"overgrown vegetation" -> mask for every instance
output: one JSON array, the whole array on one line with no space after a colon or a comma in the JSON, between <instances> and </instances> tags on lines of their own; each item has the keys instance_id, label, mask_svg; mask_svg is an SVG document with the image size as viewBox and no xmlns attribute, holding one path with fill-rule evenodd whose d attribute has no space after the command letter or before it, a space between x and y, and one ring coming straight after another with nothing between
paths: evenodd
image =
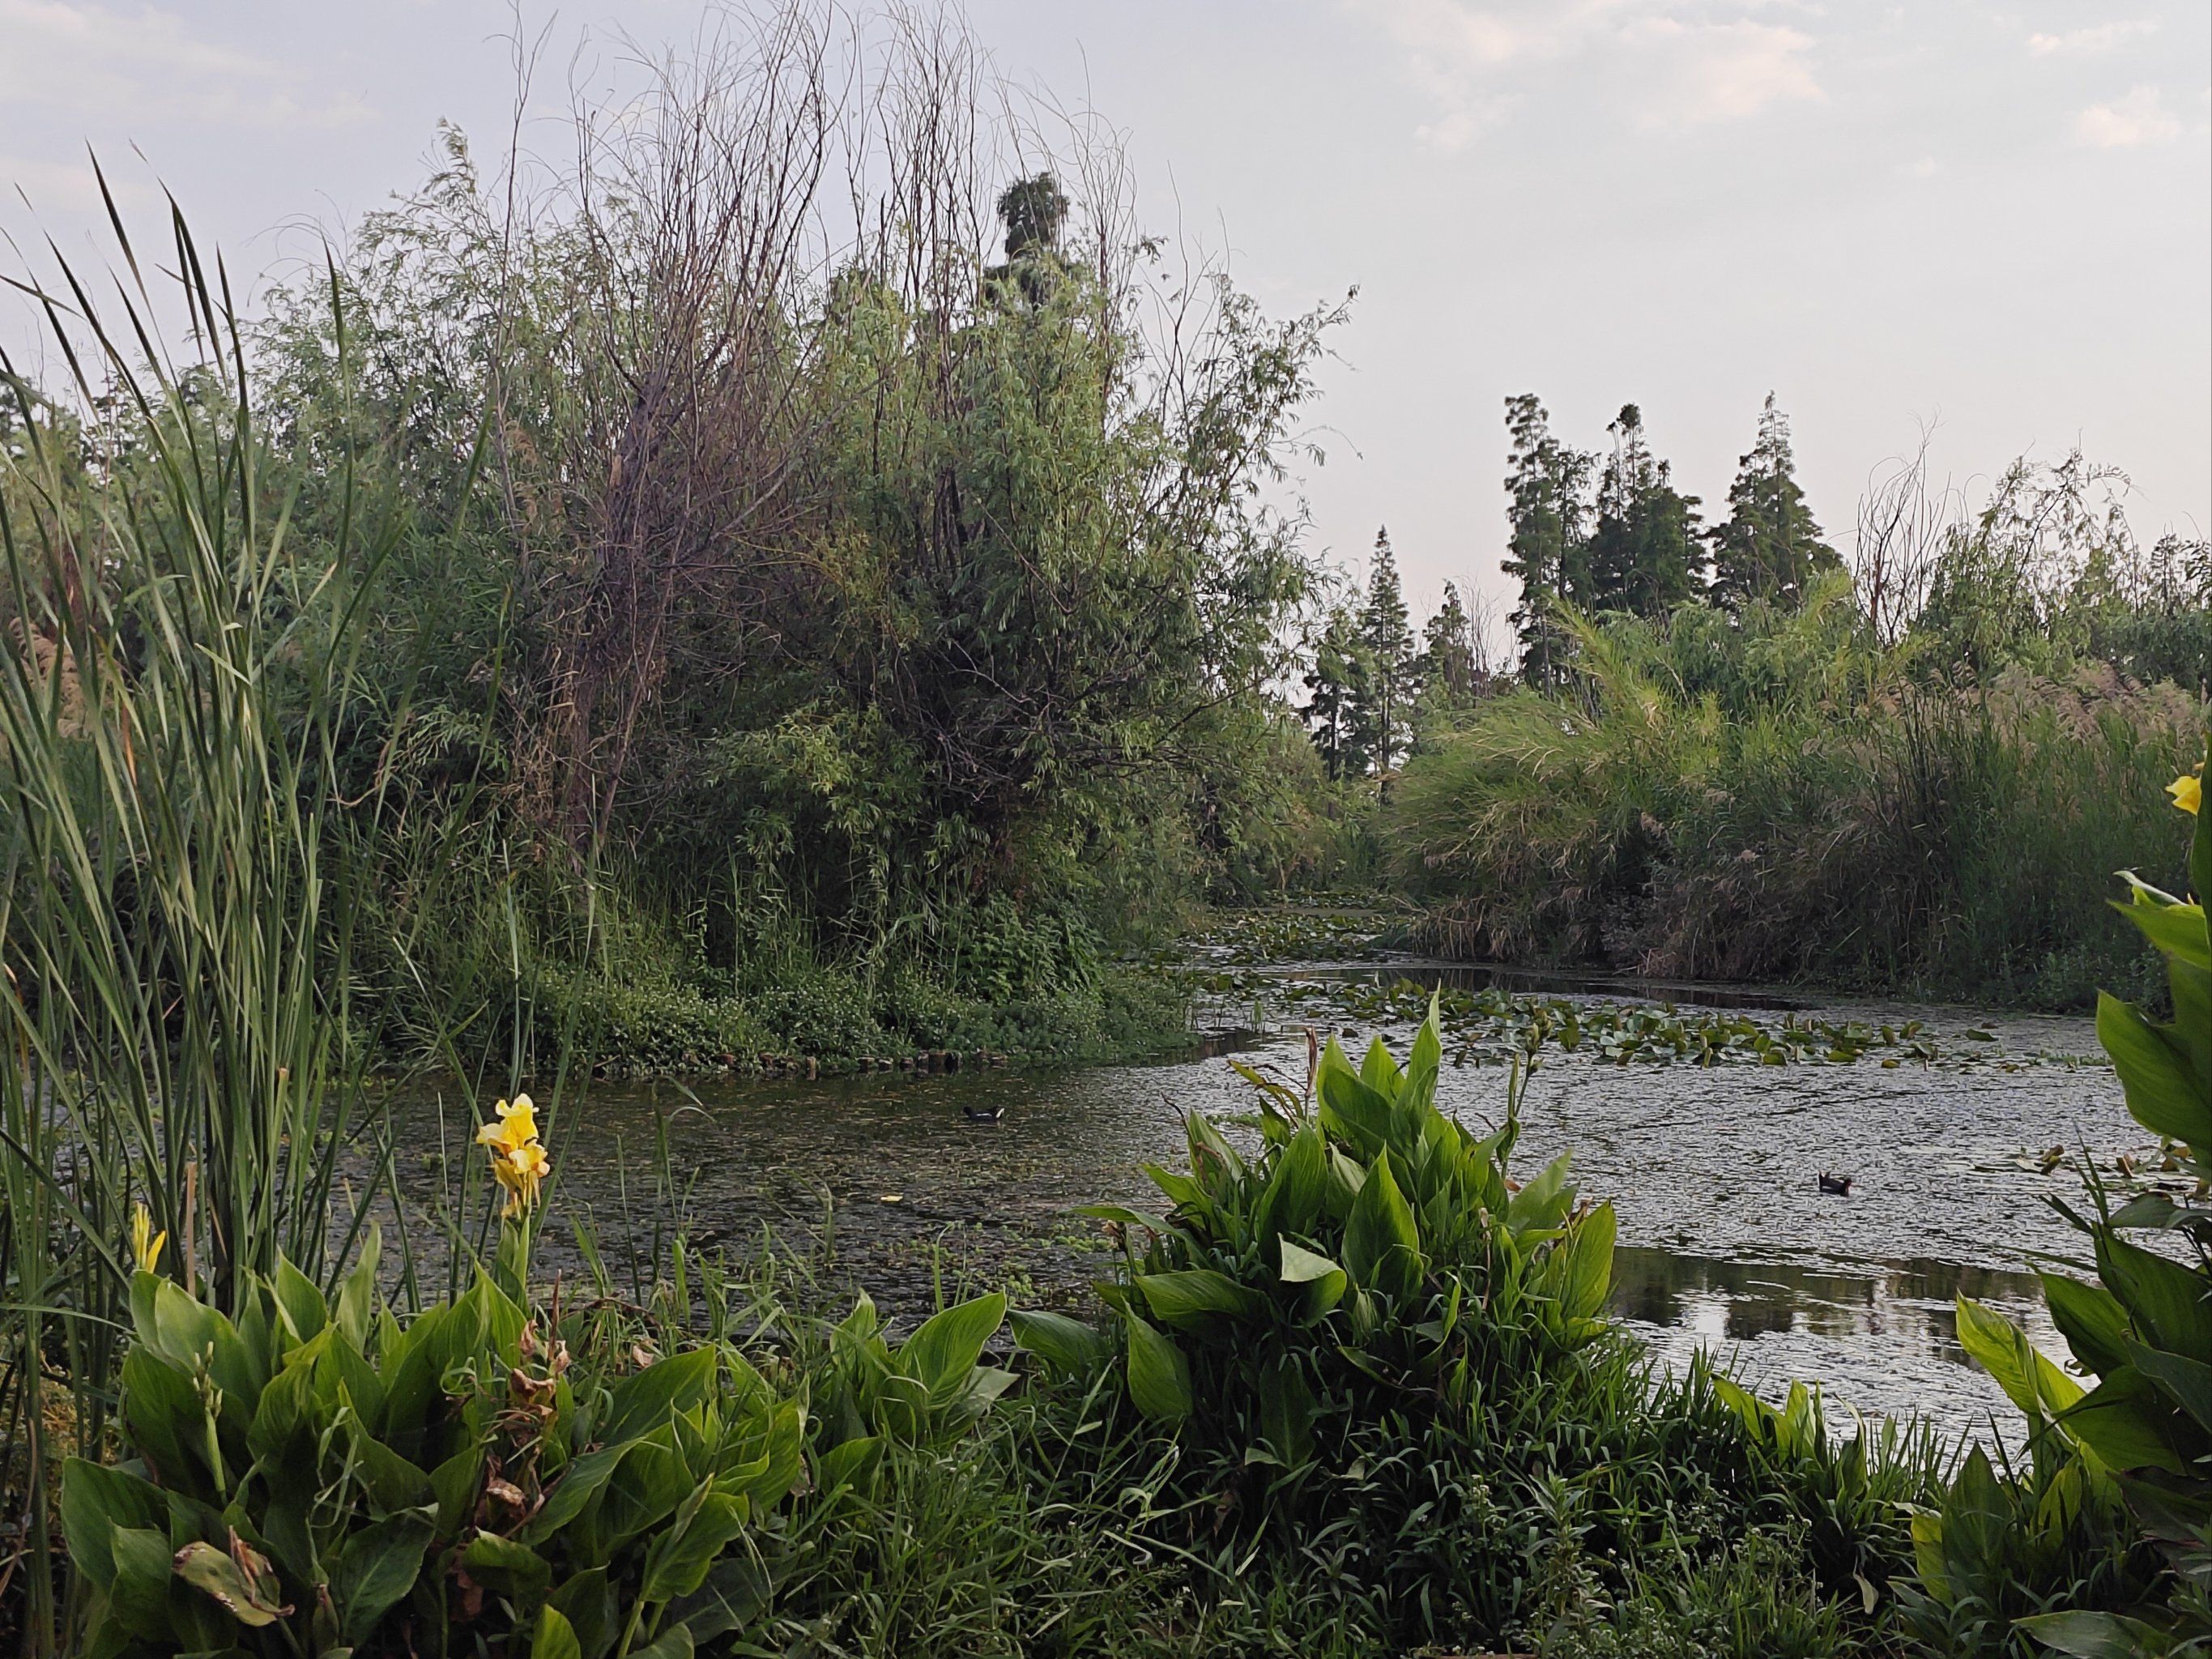
<instances>
[{"instance_id":1,"label":"overgrown vegetation","mask_svg":"<svg viewBox=\"0 0 2212 1659\"><path fill-rule=\"evenodd\" d=\"M1914 460L1883 479L1862 505L1853 570L1829 548L1795 483L1787 425L1771 402L1729 496L1729 516L1707 533L1648 447L1639 413L1625 409L1603 469L1552 435L1540 404L1511 400L1510 573L1521 579L1519 675L1432 726L1407 765L1381 829L1393 876L1428 912L1419 934L1448 952L1517 961L1589 962L1661 975L1814 981L2062 1008L2087 1006L2096 985L2154 983L2154 969L2126 930L2099 921L2090 899L2112 868L2163 870L2154 787L2195 750L2212 690L2212 549L2169 535L2144 550L2128 526L2124 477L2071 454L2054 466L2015 463L1972 516Z\"/></svg>"}]
</instances>

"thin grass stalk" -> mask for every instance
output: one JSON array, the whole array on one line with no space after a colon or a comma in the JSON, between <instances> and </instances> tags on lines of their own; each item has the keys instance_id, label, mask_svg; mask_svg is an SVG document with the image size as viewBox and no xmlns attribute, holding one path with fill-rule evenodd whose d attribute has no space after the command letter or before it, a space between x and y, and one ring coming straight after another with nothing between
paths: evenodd
<instances>
[{"instance_id":1,"label":"thin grass stalk","mask_svg":"<svg viewBox=\"0 0 2212 1659\"><path fill-rule=\"evenodd\" d=\"M198 357L179 368L160 348L154 295L119 220L115 227L126 269L108 315L64 262L61 295L30 289L72 374L78 407L116 410L97 441L72 444L77 426L6 369L25 443L0 482L7 647L0 652L0 1018L10 1062L0 1071L0 1372L15 1380L0 1407L27 1427L18 1469L27 1571L25 1652L63 1651L69 1613L55 1605L45 1474L62 1449L45 1416L42 1377L70 1389L66 1449L98 1456L106 1439L128 1273L127 1218L140 1203L171 1242L161 1267L228 1310L246 1275L271 1273L281 1254L314 1278L334 1280L356 1236L339 1176L350 1139L367 1128L368 1035L355 1029L351 967L366 871L340 820L337 737L359 688L360 599L390 544L361 537L350 506L328 555L310 563L289 544L258 433L238 319L219 264L211 277L179 214L172 216L174 295L189 314ZM379 1170L389 1171L389 1138L372 1135Z\"/></svg>"}]
</instances>

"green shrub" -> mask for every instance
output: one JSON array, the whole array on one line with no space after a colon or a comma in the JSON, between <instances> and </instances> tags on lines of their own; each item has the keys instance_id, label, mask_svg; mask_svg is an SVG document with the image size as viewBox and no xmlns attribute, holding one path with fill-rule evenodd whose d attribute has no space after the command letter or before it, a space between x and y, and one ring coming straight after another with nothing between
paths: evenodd
<instances>
[{"instance_id":1,"label":"green shrub","mask_svg":"<svg viewBox=\"0 0 2212 1659\"><path fill-rule=\"evenodd\" d=\"M1433 1104L1441 1048L1433 1007L1401 1068L1377 1042L1357 1069L1334 1042L1316 1055L1310 1096L1261 1078L1245 1151L1204 1117L1190 1118L1188 1170L1148 1170L1170 1203L1164 1217L1109 1206L1092 1212L1121 1231L1124 1262L1103 1292L1115 1315L1103 1328L1060 1315L1016 1312L1016 1340L1068 1387L1098 1376L1173 1443L1153 1534L1196 1563L1224 1595L1260 1560L1286 1584L1320 1576L1362 1639L1373 1644L1537 1640L1599 1606L1703 1595L1683 1574L1759 1530L1802 1537L1812 1613L1785 1595L1747 1647L1844 1620L1824 1598L1863 1608L1881 1597L1906 1548L1896 1503L1928 1490L1929 1449L1896 1434L1836 1443L1807 1402L1778 1416L1698 1364L1680 1378L1658 1374L1606 1316L1613 1231L1611 1206L1578 1203L1564 1156L1523 1184L1507 1173L1519 1127L1510 1092L1503 1124L1479 1137Z\"/></svg>"},{"instance_id":2,"label":"green shrub","mask_svg":"<svg viewBox=\"0 0 2212 1659\"><path fill-rule=\"evenodd\" d=\"M2001 1479L1977 1453L1940 1505L1919 1515L1913 1524L1923 1595L1917 1623L1947 1635L1954 1651L2027 1650L2027 1636L2065 1653L2091 1656L2201 1652L2212 1642L2212 1216L2198 1200L2151 1189L2114 1211L2091 1168L2092 1216L2059 1206L2091 1241L2099 1279L2093 1284L2048 1271L2042 1277L2052 1316L2089 1389L2035 1350L2022 1330L1962 1297L1957 1309L1961 1342L2028 1418L2032 1462L2026 1474ZM2118 906L2165 960L2172 1019L2160 1023L2139 1006L2100 994L2098 1034L2118 1074L2130 1115L2167 1144L2203 1191L2212 1173L2212 941L2203 902L2179 900L2130 875L2130 902ZM2202 768L2171 787L2176 802L2197 815L2188 862L2189 882L2200 896L2212 892L2212 818L2200 811ZM2189 1253L2145 1248L2124 1236L2137 1229L2172 1233Z\"/></svg>"}]
</instances>

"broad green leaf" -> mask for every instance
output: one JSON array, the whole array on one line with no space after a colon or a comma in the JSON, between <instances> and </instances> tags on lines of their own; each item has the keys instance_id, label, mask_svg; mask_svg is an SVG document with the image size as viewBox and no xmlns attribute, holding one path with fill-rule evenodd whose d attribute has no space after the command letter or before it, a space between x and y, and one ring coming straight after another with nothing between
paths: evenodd
<instances>
[{"instance_id":1,"label":"broad green leaf","mask_svg":"<svg viewBox=\"0 0 2212 1659\"><path fill-rule=\"evenodd\" d=\"M1267 1302L1259 1293L1212 1269L1189 1269L1135 1276L1135 1283L1154 1316L1168 1325L1194 1331L1213 1329L1223 1318L1243 1320L1260 1318L1266 1312Z\"/></svg>"},{"instance_id":2,"label":"broad green leaf","mask_svg":"<svg viewBox=\"0 0 2212 1659\"><path fill-rule=\"evenodd\" d=\"M2136 1121L2154 1133L2198 1148L2212 1147L2212 1099L2207 1098L2205 1085L2191 1074L2181 1052L2134 1006L2100 992L2096 1022L2098 1036L2120 1077L2128 1109Z\"/></svg>"},{"instance_id":3,"label":"broad green leaf","mask_svg":"<svg viewBox=\"0 0 2212 1659\"><path fill-rule=\"evenodd\" d=\"M514 1539L479 1531L461 1552L459 1560L471 1579L496 1594L519 1602L532 1601L544 1593L550 1581L550 1565L536 1550Z\"/></svg>"},{"instance_id":4,"label":"broad green leaf","mask_svg":"<svg viewBox=\"0 0 2212 1659\"><path fill-rule=\"evenodd\" d=\"M380 1227L370 1225L359 1259L341 1285L335 1319L345 1342L356 1351L366 1352L372 1316L377 1307L377 1268L380 1255Z\"/></svg>"},{"instance_id":5,"label":"broad green leaf","mask_svg":"<svg viewBox=\"0 0 2212 1659\"><path fill-rule=\"evenodd\" d=\"M1285 1237L1282 1242L1279 1275L1284 1282L1296 1284L1309 1283L1342 1271L1338 1263L1328 1257L1309 1249Z\"/></svg>"},{"instance_id":6,"label":"broad green leaf","mask_svg":"<svg viewBox=\"0 0 2212 1659\"><path fill-rule=\"evenodd\" d=\"M1574 1194L1567 1181L1571 1151L1562 1152L1540 1174L1530 1181L1509 1199L1506 1218L1508 1226L1516 1237L1553 1231L1561 1225L1573 1206Z\"/></svg>"},{"instance_id":7,"label":"broad green leaf","mask_svg":"<svg viewBox=\"0 0 2212 1659\"><path fill-rule=\"evenodd\" d=\"M964 1389L986 1345L1005 1322L1007 1301L1003 1294L993 1292L941 1310L922 1324L899 1350L898 1364L902 1373L923 1383L932 1410L943 1410Z\"/></svg>"},{"instance_id":8,"label":"broad green leaf","mask_svg":"<svg viewBox=\"0 0 2212 1659\"><path fill-rule=\"evenodd\" d=\"M471 1445L452 1455L431 1472L430 1480L437 1507L436 1522L438 1537L449 1540L456 1537L469 1515L472 1513L483 1482L486 1455L481 1445Z\"/></svg>"},{"instance_id":9,"label":"broad green leaf","mask_svg":"<svg viewBox=\"0 0 2212 1659\"><path fill-rule=\"evenodd\" d=\"M204 1403L189 1375L157 1356L149 1346L134 1345L125 1355L122 1365L123 1412L132 1443L165 1486L191 1490L206 1472L207 1415Z\"/></svg>"},{"instance_id":10,"label":"broad green leaf","mask_svg":"<svg viewBox=\"0 0 2212 1659\"><path fill-rule=\"evenodd\" d=\"M1218 1202L1245 1175L1244 1161L1202 1113L1187 1113L1185 1121L1191 1170Z\"/></svg>"},{"instance_id":11,"label":"broad green leaf","mask_svg":"<svg viewBox=\"0 0 2212 1659\"><path fill-rule=\"evenodd\" d=\"M681 1621L672 1622L650 1645L632 1650L631 1659L693 1659L695 1643L689 1628Z\"/></svg>"},{"instance_id":12,"label":"broad green leaf","mask_svg":"<svg viewBox=\"0 0 2212 1659\"><path fill-rule=\"evenodd\" d=\"M1330 1218L1340 1221L1347 1219L1367 1176L1367 1168L1345 1153L1342 1149L1331 1145L1328 1149L1328 1181L1324 1194L1324 1206Z\"/></svg>"},{"instance_id":13,"label":"broad green leaf","mask_svg":"<svg viewBox=\"0 0 2212 1659\"><path fill-rule=\"evenodd\" d=\"M1991 1376L2019 1410L2039 1420L2069 1407L2083 1396L2082 1387L2035 1349L2024 1331L2006 1318L1961 1294L1955 1300L1956 1328L1961 1346Z\"/></svg>"},{"instance_id":14,"label":"broad green leaf","mask_svg":"<svg viewBox=\"0 0 2212 1659\"><path fill-rule=\"evenodd\" d=\"M295 1345L306 1342L319 1334L328 1321L328 1308L320 1291L288 1259L280 1255L273 1286L276 1304Z\"/></svg>"},{"instance_id":15,"label":"broad green leaf","mask_svg":"<svg viewBox=\"0 0 2212 1659\"><path fill-rule=\"evenodd\" d=\"M1308 1322L1317 1321L1340 1304L1350 1282L1345 1270L1331 1259L1308 1249L1286 1237L1281 1241L1281 1277L1285 1283L1303 1285L1302 1316Z\"/></svg>"},{"instance_id":16,"label":"broad green leaf","mask_svg":"<svg viewBox=\"0 0 2212 1659\"><path fill-rule=\"evenodd\" d=\"M586 1659L583 1650L571 1621L549 1601L541 1609L529 1652L529 1659Z\"/></svg>"},{"instance_id":17,"label":"broad green leaf","mask_svg":"<svg viewBox=\"0 0 2212 1659\"><path fill-rule=\"evenodd\" d=\"M668 1421L672 1413L694 1408L713 1394L719 1359L718 1351L708 1346L664 1358L617 1383L611 1392L606 1418L597 1435L604 1444L613 1445L642 1434Z\"/></svg>"},{"instance_id":18,"label":"broad green leaf","mask_svg":"<svg viewBox=\"0 0 2212 1659\"><path fill-rule=\"evenodd\" d=\"M1316 1079L1319 1115L1323 1127L1351 1143L1369 1158L1389 1145L1391 1127L1390 1098L1375 1089L1353 1071L1336 1040L1332 1038L1322 1057Z\"/></svg>"},{"instance_id":19,"label":"broad green leaf","mask_svg":"<svg viewBox=\"0 0 2212 1659\"><path fill-rule=\"evenodd\" d=\"M357 1647L368 1644L381 1620L412 1589L435 1532L432 1510L427 1507L395 1514L352 1534L344 1540L330 1586L344 1643Z\"/></svg>"},{"instance_id":20,"label":"broad green leaf","mask_svg":"<svg viewBox=\"0 0 2212 1659\"><path fill-rule=\"evenodd\" d=\"M2123 1472L2142 1468L2159 1468L2175 1474L2183 1472L2183 1462L2168 1443L2159 1415L2168 1410L2154 1387L2130 1367L2123 1367L2106 1377L2059 1419L2063 1427L2110 1468Z\"/></svg>"},{"instance_id":21,"label":"broad green leaf","mask_svg":"<svg viewBox=\"0 0 2212 1659\"><path fill-rule=\"evenodd\" d=\"M619 1633L618 1613L606 1567L596 1566L574 1573L550 1593L544 1605L557 1611L567 1620L584 1659L603 1659L613 1648Z\"/></svg>"},{"instance_id":22,"label":"broad green leaf","mask_svg":"<svg viewBox=\"0 0 2212 1659\"><path fill-rule=\"evenodd\" d=\"M2124 1364L2127 1322L2125 1310L2108 1289L2057 1274L2044 1272L2039 1276L2054 1324L2065 1338L2076 1362L2100 1377Z\"/></svg>"},{"instance_id":23,"label":"broad green leaf","mask_svg":"<svg viewBox=\"0 0 2212 1659\"><path fill-rule=\"evenodd\" d=\"M2171 1639L2165 1632L2138 1620L2112 1613L2073 1611L2027 1616L2015 1620L2014 1628L2028 1634L2047 1648L2077 1659L2147 1659L2172 1650Z\"/></svg>"},{"instance_id":24,"label":"broad green leaf","mask_svg":"<svg viewBox=\"0 0 2212 1659\"><path fill-rule=\"evenodd\" d=\"M884 1443L880 1437L866 1436L848 1440L820 1454L817 1460L817 1488L827 1498L845 1488L866 1489L883 1452Z\"/></svg>"},{"instance_id":25,"label":"broad green leaf","mask_svg":"<svg viewBox=\"0 0 2212 1659\"><path fill-rule=\"evenodd\" d=\"M1344 1264L1355 1283L1401 1300L1409 1297L1419 1284L1425 1269L1418 1229L1411 1210L1393 1176L1389 1152L1379 1153L1370 1166L1347 1219L1344 1239Z\"/></svg>"},{"instance_id":26,"label":"broad green leaf","mask_svg":"<svg viewBox=\"0 0 2212 1659\"><path fill-rule=\"evenodd\" d=\"M1255 1229L1264 1244L1270 1236L1284 1233L1311 1234L1322 1215L1328 1172L1327 1149L1320 1126L1310 1122L1301 1127L1285 1146L1263 1194L1255 1216Z\"/></svg>"},{"instance_id":27,"label":"broad green leaf","mask_svg":"<svg viewBox=\"0 0 2212 1659\"><path fill-rule=\"evenodd\" d=\"M374 1509L382 1516L434 1503L435 1494L429 1475L381 1443L356 1420L353 1424L349 1446L356 1476L361 1481Z\"/></svg>"},{"instance_id":28,"label":"broad green leaf","mask_svg":"<svg viewBox=\"0 0 2212 1659\"><path fill-rule=\"evenodd\" d=\"M60 1508L64 1537L71 1563L103 1592L112 1586L116 1574L110 1535L113 1528L160 1531L167 1528L167 1508L163 1492L150 1482L123 1470L72 1457L64 1462Z\"/></svg>"},{"instance_id":29,"label":"broad green leaf","mask_svg":"<svg viewBox=\"0 0 2212 1659\"><path fill-rule=\"evenodd\" d=\"M2212 1364L2130 1341L2126 1346L2127 1358L2138 1373L2149 1379L2203 1427L2212 1431Z\"/></svg>"},{"instance_id":30,"label":"broad green leaf","mask_svg":"<svg viewBox=\"0 0 2212 1659\"><path fill-rule=\"evenodd\" d=\"M1565 1310L1571 1318L1595 1318L1607 1305L1618 1221L1610 1201L1600 1205L1573 1227L1566 1247L1569 1262Z\"/></svg>"},{"instance_id":31,"label":"broad green leaf","mask_svg":"<svg viewBox=\"0 0 2212 1659\"><path fill-rule=\"evenodd\" d=\"M1035 1354L1054 1370L1076 1375L1087 1375L1097 1370L1111 1358L1112 1346L1108 1334L1092 1325L1063 1314L1042 1310L1013 1310L1009 1316L1017 1346Z\"/></svg>"},{"instance_id":32,"label":"broad green leaf","mask_svg":"<svg viewBox=\"0 0 2212 1659\"><path fill-rule=\"evenodd\" d=\"M1359 1080L1372 1092L1387 1102L1395 1100L1402 1081L1402 1073L1381 1036L1372 1037L1359 1069Z\"/></svg>"},{"instance_id":33,"label":"broad green leaf","mask_svg":"<svg viewBox=\"0 0 2212 1659\"><path fill-rule=\"evenodd\" d=\"M2094 1249L2101 1279L2128 1311L2138 1334L2148 1344L2204 1363L2212 1363L2212 1304L2205 1297L2212 1279L2106 1231L2097 1235Z\"/></svg>"},{"instance_id":34,"label":"broad green leaf","mask_svg":"<svg viewBox=\"0 0 2212 1659\"><path fill-rule=\"evenodd\" d=\"M292 1613L292 1607L282 1601L275 1572L258 1565L252 1577L232 1555L202 1540L192 1540L174 1553L173 1571L179 1579L206 1594L240 1624L254 1629L267 1626Z\"/></svg>"},{"instance_id":35,"label":"broad green leaf","mask_svg":"<svg viewBox=\"0 0 2212 1659\"><path fill-rule=\"evenodd\" d=\"M744 1530L749 1508L743 1499L728 1493L702 1489L678 1516L679 1523L657 1535L647 1551L641 1595L647 1602L663 1603L698 1590L720 1553Z\"/></svg>"},{"instance_id":36,"label":"broad green leaf","mask_svg":"<svg viewBox=\"0 0 2212 1659\"><path fill-rule=\"evenodd\" d=\"M169 1593L177 1559L165 1530L111 1526L107 1552L113 1571L108 1601L118 1622L131 1633L152 1642L173 1640Z\"/></svg>"},{"instance_id":37,"label":"broad green leaf","mask_svg":"<svg viewBox=\"0 0 2212 1659\"><path fill-rule=\"evenodd\" d=\"M1168 1425L1179 1425L1189 1416L1194 1403L1188 1363L1173 1340L1132 1314L1124 1314L1127 1350L1127 1383L1132 1401L1146 1419Z\"/></svg>"},{"instance_id":38,"label":"broad green leaf","mask_svg":"<svg viewBox=\"0 0 2212 1659\"><path fill-rule=\"evenodd\" d=\"M2130 872L2121 872L2133 890L2130 902L2113 902L2113 908L2125 915L2162 954L2212 969L2212 944L2208 944L2206 915L2203 904L2179 903L2136 879Z\"/></svg>"},{"instance_id":39,"label":"broad green leaf","mask_svg":"<svg viewBox=\"0 0 2212 1659\"><path fill-rule=\"evenodd\" d=\"M1313 1453L1312 1426L1317 1407L1304 1375L1294 1357L1285 1354L1261 1366L1258 1383L1261 1431L1278 1462L1285 1468L1295 1469L1309 1462Z\"/></svg>"},{"instance_id":40,"label":"broad green leaf","mask_svg":"<svg viewBox=\"0 0 2212 1659\"><path fill-rule=\"evenodd\" d=\"M608 1480L597 1510L592 1530L599 1547L611 1553L671 1516L689 1494L693 1486L680 1455L666 1442L665 1427L660 1437L632 1440Z\"/></svg>"}]
</instances>

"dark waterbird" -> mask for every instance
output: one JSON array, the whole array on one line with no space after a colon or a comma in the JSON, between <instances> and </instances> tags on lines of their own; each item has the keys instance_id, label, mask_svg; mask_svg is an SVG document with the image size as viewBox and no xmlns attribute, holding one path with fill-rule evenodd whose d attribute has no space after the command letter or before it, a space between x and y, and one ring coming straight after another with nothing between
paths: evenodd
<instances>
[{"instance_id":1,"label":"dark waterbird","mask_svg":"<svg viewBox=\"0 0 2212 1659\"><path fill-rule=\"evenodd\" d=\"M1824 1194L1846 1196L1850 1194L1853 1182L1852 1177L1846 1176L1835 1176L1824 1171L1818 1175L1819 1190Z\"/></svg>"},{"instance_id":2,"label":"dark waterbird","mask_svg":"<svg viewBox=\"0 0 2212 1659\"><path fill-rule=\"evenodd\" d=\"M1003 1103L988 1106L963 1105L963 1115L968 1121L975 1122L997 1122L1003 1115L1006 1109Z\"/></svg>"}]
</instances>

